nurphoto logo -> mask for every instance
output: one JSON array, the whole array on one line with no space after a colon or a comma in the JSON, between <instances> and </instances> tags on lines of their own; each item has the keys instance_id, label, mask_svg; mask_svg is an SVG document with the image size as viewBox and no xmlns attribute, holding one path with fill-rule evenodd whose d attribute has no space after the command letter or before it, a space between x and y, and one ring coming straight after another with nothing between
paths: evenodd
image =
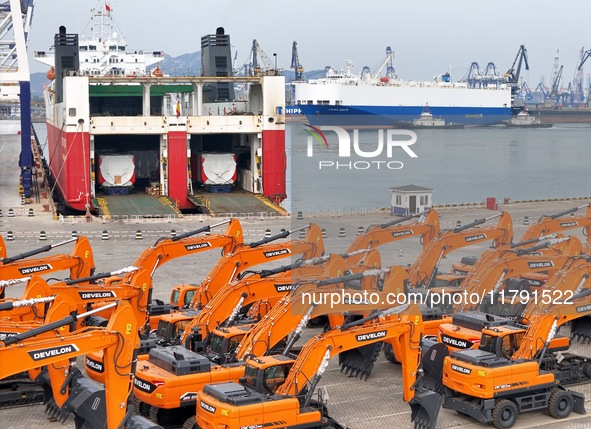
<instances>
[{"instance_id":1,"label":"nurphoto logo","mask_svg":"<svg viewBox=\"0 0 591 429\"><path fill-rule=\"evenodd\" d=\"M377 129L377 142L360 142L358 128L350 131L338 126L322 126L316 127L305 123L307 134L307 157L311 158L315 157L314 142L321 148L317 151L328 149L329 144L324 132L328 131L336 133L338 144L338 160L318 160L318 169L335 169L358 170L383 169L398 170L405 166L402 161L392 159L395 154L400 152L397 148L402 149L410 158L418 158L417 154L409 147L417 142L417 136L414 131L401 129ZM370 146L372 150L365 150L360 146L364 143L369 143L364 146ZM350 160L353 155L364 159L355 161ZM375 158L383 158L385 153L387 160Z\"/></svg>"}]
</instances>

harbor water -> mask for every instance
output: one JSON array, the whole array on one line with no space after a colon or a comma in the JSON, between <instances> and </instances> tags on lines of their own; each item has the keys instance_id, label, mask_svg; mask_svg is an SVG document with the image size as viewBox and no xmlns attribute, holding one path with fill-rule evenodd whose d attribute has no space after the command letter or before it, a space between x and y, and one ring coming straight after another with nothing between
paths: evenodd
<instances>
[{"instance_id":1,"label":"harbor water","mask_svg":"<svg viewBox=\"0 0 591 429\"><path fill-rule=\"evenodd\" d=\"M290 211L317 212L328 210L354 210L390 207L391 188L411 184L434 189L433 204L471 203L482 202L491 197L501 203L507 198L513 201L520 200L584 197L591 196L591 176L589 165L591 157L591 123L555 124L551 129L520 129L500 127L489 127L437 130L415 130L417 141L409 147L417 156L413 159L401 147L393 147L389 158L385 143L381 153L372 157L357 156L354 146L354 130L349 129L351 158L340 157L337 133L324 130L328 145L312 130L298 122L288 122L286 128L287 176L288 199L282 205ZM379 143L379 129L359 129L358 134L359 150L365 153L377 151ZM45 124L34 124L41 146L47 148ZM312 156L308 156L309 138L312 142Z\"/></svg>"},{"instance_id":2,"label":"harbor water","mask_svg":"<svg viewBox=\"0 0 591 429\"><path fill-rule=\"evenodd\" d=\"M350 157L339 156L339 140L335 131L322 131L327 143L302 123L290 123L288 127L287 137L289 174L288 185L290 210L307 212L390 207L391 188L411 184L434 189L432 204L477 203L493 197L501 204L507 198L513 201L520 200L584 197L591 195L589 161L591 157L591 124L555 124L552 128L538 129L524 129L506 128L502 126L436 130L416 130L416 142L409 147L417 157L410 157L401 147L393 147L390 158L387 152L386 135L381 153L371 157L359 157L354 147L354 130L346 129L350 139ZM361 129L358 133L359 152L367 154L379 150L379 130ZM308 145L313 147L309 154Z\"/></svg>"}]
</instances>

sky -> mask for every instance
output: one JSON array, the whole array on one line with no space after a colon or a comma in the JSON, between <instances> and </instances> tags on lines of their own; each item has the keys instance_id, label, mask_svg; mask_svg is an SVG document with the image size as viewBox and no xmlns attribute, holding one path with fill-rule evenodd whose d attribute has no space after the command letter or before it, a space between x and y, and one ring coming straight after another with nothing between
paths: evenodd
<instances>
[{"instance_id":1,"label":"sky","mask_svg":"<svg viewBox=\"0 0 591 429\"><path fill-rule=\"evenodd\" d=\"M204 2L197 0L109 0L113 15L131 50L161 50L172 56L199 51L201 36L215 33L216 27L223 26L231 38L238 65L247 63L254 38L272 62L276 52L278 67L290 68L292 43L296 40L300 62L306 71L321 69L328 65L338 69L343 67L345 60L351 60L357 73L366 65L375 70L385 59L386 46L390 46L395 53L395 69L399 77L409 80L428 80L451 69L452 80L461 80L474 60L484 69L491 60L502 73L510 69L521 44L526 46L530 70L522 70L522 77L534 88L544 75L546 86L550 84L557 49L563 70L563 82L573 80L581 48L591 49L591 2L579 0L507 0L483 1L473 0L423 1L397 0L365 2L358 0L319 1L301 0L288 2L264 0L219 0ZM68 33L82 32L90 20L90 9L97 4L97 0L36 0L29 42L31 72L45 71L47 67L31 59L34 50L48 50L60 25L65 25ZM591 71L591 59L586 68Z\"/></svg>"}]
</instances>

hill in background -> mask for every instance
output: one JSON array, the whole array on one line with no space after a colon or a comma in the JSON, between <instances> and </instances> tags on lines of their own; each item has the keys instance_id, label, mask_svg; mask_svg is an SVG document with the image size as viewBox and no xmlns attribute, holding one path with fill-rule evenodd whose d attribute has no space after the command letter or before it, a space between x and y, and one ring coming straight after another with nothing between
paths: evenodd
<instances>
[{"instance_id":1,"label":"hill in background","mask_svg":"<svg viewBox=\"0 0 591 429\"><path fill-rule=\"evenodd\" d=\"M201 51L191 53L183 54L176 57L166 56L159 64L164 73L173 76L182 76L191 75L196 76L200 75L201 65ZM42 97L43 91L43 86L49 83L45 72L41 72L31 74L31 91L32 97ZM324 70L313 70L303 74L307 80L324 76ZM286 82L292 81L295 73L291 70L284 70L284 74L286 78Z\"/></svg>"}]
</instances>

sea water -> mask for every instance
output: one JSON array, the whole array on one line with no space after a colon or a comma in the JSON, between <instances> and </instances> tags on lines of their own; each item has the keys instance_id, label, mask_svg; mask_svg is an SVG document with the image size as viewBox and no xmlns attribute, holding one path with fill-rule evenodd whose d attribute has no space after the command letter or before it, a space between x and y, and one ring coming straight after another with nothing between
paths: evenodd
<instances>
[{"instance_id":1,"label":"sea water","mask_svg":"<svg viewBox=\"0 0 591 429\"><path fill-rule=\"evenodd\" d=\"M351 142L350 158L339 156L339 141L334 131L323 132L329 146L305 125L292 123L288 125L287 139L288 155L288 207L294 211L313 211L390 207L391 188L411 184L433 189L433 204L445 204L483 202L492 196L502 203L505 199L524 200L591 196L591 124L557 124L550 128L517 129L500 126L459 129L429 130L415 130L417 142L410 146L416 157L410 157L402 148L394 148L391 157L387 157L385 141L381 154L366 158L357 156L353 147L353 130L348 130ZM358 143L361 153L375 152L379 147L379 130L358 130ZM387 168L386 163L391 161L399 162L390 166L399 168ZM314 146L311 155L308 148L310 143Z\"/></svg>"},{"instance_id":2,"label":"sea water","mask_svg":"<svg viewBox=\"0 0 591 429\"><path fill-rule=\"evenodd\" d=\"M347 130L351 138L351 160L339 157L337 135L330 131L323 132L328 144L320 143L302 123L288 123L286 129L287 179L287 198L282 205L290 211L318 212L326 210L370 209L390 206L391 188L411 184L434 189L432 204L475 203L494 196L501 203L506 198L518 200L582 197L591 196L591 124L555 124L552 128L534 129L521 129L498 127L434 130L415 130L417 141L409 147L418 156L411 158L402 148L394 148L389 159L385 148L379 156L368 158L356 156L353 146L353 130ZM358 134L359 149L367 153L377 150L379 143L378 129L359 129ZM34 124L38 137L47 157L46 131L45 124ZM320 161L340 163L340 168L319 165ZM403 163L402 168L392 169L386 167L388 162ZM312 156L308 156L308 138L312 139Z\"/></svg>"}]
</instances>

